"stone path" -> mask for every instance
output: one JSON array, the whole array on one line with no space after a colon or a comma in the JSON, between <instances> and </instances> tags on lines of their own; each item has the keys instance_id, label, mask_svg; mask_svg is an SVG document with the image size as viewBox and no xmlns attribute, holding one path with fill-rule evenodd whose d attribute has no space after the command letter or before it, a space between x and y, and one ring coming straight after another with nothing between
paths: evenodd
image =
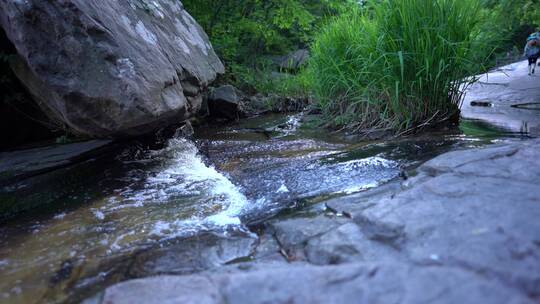
<instances>
[{"instance_id":1,"label":"stone path","mask_svg":"<svg viewBox=\"0 0 540 304\"><path fill-rule=\"evenodd\" d=\"M462 116L466 118L483 120L510 130L516 132L526 132L533 136L540 136L540 67L537 67L535 75L528 76L528 65L527 61L522 61L498 69L485 75L481 75L479 82L472 86L467 94L462 107ZM479 102L490 102L492 106L487 107L483 106L471 106L471 102ZM515 105L524 105L523 108L516 108Z\"/></svg>"}]
</instances>

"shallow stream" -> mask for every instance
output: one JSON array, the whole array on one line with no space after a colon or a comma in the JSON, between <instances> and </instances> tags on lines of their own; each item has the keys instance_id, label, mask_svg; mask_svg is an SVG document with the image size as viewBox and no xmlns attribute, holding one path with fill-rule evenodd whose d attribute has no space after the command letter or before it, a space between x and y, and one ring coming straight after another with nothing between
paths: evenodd
<instances>
[{"instance_id":1,"label":"shallow stream","mask_svg":"<svg viewBox=\"0 0 540 304\"><path fill-rule=\"evenodd\" d=\"M173 240L186 239L209 231L226 236L238 233L251 234L245 225L260 222L281 212L322 201L330 197L350 194L372 188L398 177L403 170L410 170L419 164L441 153L456 149L489 144L514 135L471 121L464 121L460 130L444 131L396 140L366 141L314 127L316 117L297 115L271 115L245 120L236 125L202 127L197 131L195 139L171 138L158 143L131 142L117 145L108 155L20 182L1 189L2 194L16 200L43 200L47 205L0 224L0 303L32 303L72 301L81 291L98 290L109 284L145 274L119 275L118 266L130 264L135 252L165 247Z\"/></svg>"}]
</instances>

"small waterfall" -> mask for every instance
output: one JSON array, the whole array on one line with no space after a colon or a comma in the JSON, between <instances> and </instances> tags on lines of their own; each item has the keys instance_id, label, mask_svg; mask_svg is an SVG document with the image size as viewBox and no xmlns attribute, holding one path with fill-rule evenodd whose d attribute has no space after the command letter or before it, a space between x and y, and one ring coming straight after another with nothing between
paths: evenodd
<instances>
[{"instance_id":1,"label":"small waterfall","mask_svg":"<svg viewBox=\"0 0 540 304\"><path fill-rule=\"evenodd\" d=\"M120 208L143 208L147 210L151 205L158 205L167 206L165 216L162 208L156 211L160 213L160 218L156 217L156 221L147 223L153 226L150 230L152 235L166 238L186 235L202 230L225 228L232 225L241 226L239 217L249 205L248 199L242 193L225 175L219 172L212 166L205 164L194 143L189 140L181 138L174 138L169 140L165 147L159 150L147 151L142 159L128 162L142 165L144 170L137 168L132 171L131 178L133 182L127 187L119 192L119 196L112 198L106 206L100 210L105 215Z\"/></svg>"}]
</instances>

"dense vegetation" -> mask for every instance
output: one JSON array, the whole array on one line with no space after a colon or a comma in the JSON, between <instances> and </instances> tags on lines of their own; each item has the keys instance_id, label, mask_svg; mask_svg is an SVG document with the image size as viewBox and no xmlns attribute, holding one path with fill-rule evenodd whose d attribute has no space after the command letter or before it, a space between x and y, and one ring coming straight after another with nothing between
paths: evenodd
<instances>
[{"instance_id":1,"label":"dense vegetation","mask_svg":"<svg viewBox=\"0 0 540 304\"><path fill-rule=\"evenodd\" d=\"M523 49L524 41L529 34L539 29L540 23L540 1L536 0L482 0L483 13L486 16L484 30L498 35L501 39L498 50L502 55L514 49L521 54Z\"/></svg>"},{"instance_id":2,"label":"dense vegetation","mask_svg":"<svg viewBox=\"0 0 540 304\"><path fill-rule=\"evenodd\" d=\"M309 47L315 32L324 22L326 17L340 14L356 4L356 0L198 0L183 0L183 4L207 32L217 53L226 64L228 80L245 89L255 88L262 91L268 84L268 76L273 55L282 55L292 50Z\"/></svg>"},{"instance_id":3,"label":"dense vegetation","mask_svg":"<svg viewBox=\"0 0 540 304\"><path fill-rule=\"evenodd\" d=\"M540 24L537 0L393 0L371 1L327 0L320 1L308 0L224 0L217 2L210 0L185 0L184 4L207 31L217 51L228 67L227 81L244 88L288 94L314 94L329 124L361 130L376 128L407 130L457 117L462 88L470 79L465 76L473 75L494 64L496 58L515 60L521 50L524 39ZM291 50L309 46L313 54L308 71L302 71L298 74L272 81L269 67L271 55L284 54Z\"/></svg>"},{"instance_id":4,"label":"dense vegetation","mask_svg":"<svg viewBox=\"0 0 540 304\"><path fill-rule=\"evenodd\" d=\"M208 33L215 49L226 65L227 71L221 82L231 83L248 92L274 92L278 94L316 97L314 105L322 109L329 124L357 129L386 128L405 130L440 121L455 115L460 95L459 87L464 76L477 74L484 68L520 58L525 38L540 26L540 0L280 0L182 0L183 4ZM3 113L16 112L32 121L41 121L35 118L35 106L24 100L30 100L26 93L9 69L8 60L14 51L5 38L0 38L0 96ZM289 74L280 72L273 63L275 57L302 48L311 49L313 55L308 68Z\"/></svg>"},{"instance_id":5,"label":"dense vegetation","mask_svg":"<svg viewBox=\"0 0 540 304\"><path fill-rule=\"evenodd\" d=\"M324 113L338 125L346 125L363 130L372 128L381 129L406 130L418 127L426 123L436 123L456 117L463 90L471 80L468 76L477 73L489 55L479 34L480 2L473 0L394 0L371 5L368 10L359 10L339 17L318 35L312 49L313 53L310 70L313 74L313 87Z\"/></svg>"}]
</instances>

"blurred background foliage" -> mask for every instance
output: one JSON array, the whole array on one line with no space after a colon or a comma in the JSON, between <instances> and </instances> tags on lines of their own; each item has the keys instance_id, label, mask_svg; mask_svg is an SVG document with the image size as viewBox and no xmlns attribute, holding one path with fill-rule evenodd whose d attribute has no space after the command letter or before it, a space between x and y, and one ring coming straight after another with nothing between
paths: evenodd
<instances>
[{"instance_id":1,"label":"blurred background foliage","mask_svg":"<svg viewBox=\"0 0 540 304\"><path fill-rule=\"evenodd\" d=\"M186 8L202 26L209 36L216 51L227 67L227 72L226 80L244 89L252 89L263 90L268 87L267 73L270 68L272 56L285 54L295 49L306 48L310 45L315 32L324 24L327 17L339 15L352 6L356 6L358 1L348 0L203 0L184 0L182 2Z\"/></svg>"},{"instance_id":2,"label":"blurred background foliage","mask_svg":"<svg viewBox=\"0 0 540 304\"><path fill-rule=\"evenodd\" d=\"M205 0L182 0L183 4L207 32L217 53L227 66L227 73L223 80L249 91L265 91L280 87L290 87L291 79L287 79L288 85L284 86L280 81L275 81L269 77L272 56L285 54L296 49L307 48L312 44L313 38L328 22L330 18L349 12L356 7L368 7L373 3L382 0ZM540 0L481 0L485 23L482 29L485 35L490 37L496 45L496 51L493 55L491 65L501 64L518 59L527 36L540 27Z\"/></svg>"}]
</instances>

